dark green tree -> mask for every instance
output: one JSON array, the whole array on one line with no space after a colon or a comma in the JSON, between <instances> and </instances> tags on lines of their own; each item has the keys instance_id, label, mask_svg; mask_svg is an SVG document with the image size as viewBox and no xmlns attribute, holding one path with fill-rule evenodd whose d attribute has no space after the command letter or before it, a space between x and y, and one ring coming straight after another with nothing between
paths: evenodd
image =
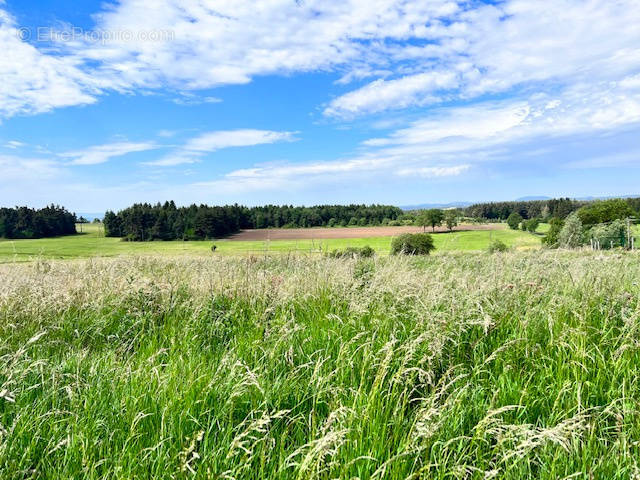
<instances>
[{"instance_id":1,"label":"dark green tree","mask_svg":"<svg viewBox=\"0 0 640 480\"><path fill-rule=\"evenodd\" d=\"M445 217L444 212L439 209L430 209L421 211L417 216L416 220L418 226L422 226L425 231L427 226L431 226L433 231L435 231L435 227L441 225Z\"/></svg>"},{"instance_id":2,"label":"dark green tree","mask_svg":"<svg viewBox=\"0 0 640 480\"><path fill-rule=\"evenodd\" d=\"M518 213L516 212L512 212L507 219L507 223L510 228L514 230L516 230L519 228L520 224L523 220L522 216Z\"/></svg>"},{"instance_id":3,"label":"dark green tree","mask_svg":"<svg viewBox=\"0 0 640 480\"><path fill-rule=\"evenodd\" d=\"M445 213L444 218L445 224L449 230L449 231L453 231L453 230L458 224L458 215L456 210L447 210Z\"/></svg>"},{"instance_id":4,"label":"dark green tree","mask_svg":"<svg viewBox=\"0 0 640 480\"><path fill-rule=\"evenodd\" d=\"M558 247L559 243L559 236L562 229L564 225L564 221L560 218L554 217L549 221L550 227L548 231L542 241L544 245L550 248L554 248Z\"/></svg>"}]
</instances>

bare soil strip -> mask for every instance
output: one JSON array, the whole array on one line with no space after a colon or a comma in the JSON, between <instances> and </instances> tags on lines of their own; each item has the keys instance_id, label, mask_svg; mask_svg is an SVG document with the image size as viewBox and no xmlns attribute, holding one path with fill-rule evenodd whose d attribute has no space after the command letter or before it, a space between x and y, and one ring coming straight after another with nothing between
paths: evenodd
<instances>
[{"instance_id":1,"label":"bare soil strip","mask_svg":"<svg viewBox=\"0 0 640 480\"><path fill-rule=\"evenodd\" d=\"M315 239L313 240L383 237L391 237L406 233L419 233L423 231L422 227L406 226L400 226L394 227L384 226L382 227L354 227L332 228L308 228L286 229L266 229L244 230L237 234L229 237L229 240L238 241L296 240ZM490 230L497 230L505 227L500 224L469 224L455 227L453 231ZM440 233L448 231L447 227L436 227L435 232ZM432 228L427 228L427 232L432 232Z\"/></svg>"}]
</instances>

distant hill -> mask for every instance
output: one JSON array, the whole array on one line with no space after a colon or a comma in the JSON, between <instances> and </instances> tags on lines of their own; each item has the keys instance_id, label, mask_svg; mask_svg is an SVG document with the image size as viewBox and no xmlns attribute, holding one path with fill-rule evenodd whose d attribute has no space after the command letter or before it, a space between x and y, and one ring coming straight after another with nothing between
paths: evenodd
<instances>
[{"instance_id":1,"label":"distant hill","mask_svg":"<svg viewBox=\"0 0 640 480\"><path fill-rule=\"evenodd\" d=\"M458 208L462 208L467 207L473 204L473 202L452 202L454 203L442 204L424 204L404 206L400 206L401 209L405 211L417 210L428 209L433 209L437 208L439 209Z\"/></svg>"},{"instance_id":2,"label":"distant hill","mask_svg":"<svg viewBox=\"0 0 640 480\"><path fill-rule=\"evenodd\" d=\"M537 201L550 200L551 198L552 197L544 196L524 196L526 197L521 197L516 199L515 201Z\"/></svg>"}]
</instances>

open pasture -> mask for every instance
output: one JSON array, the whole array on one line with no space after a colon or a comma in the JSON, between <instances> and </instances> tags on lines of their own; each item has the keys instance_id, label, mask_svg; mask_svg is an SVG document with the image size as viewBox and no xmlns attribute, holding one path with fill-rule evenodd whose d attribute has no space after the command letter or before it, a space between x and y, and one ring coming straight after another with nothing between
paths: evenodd
<instances>
[{"instance_id":1,"label":"open pasture","mask_svg":"<svg viewBox=\"0 0 640 480\"><path fill-rule=\"evenodd\" d=\"M216 244L216 255L240 255L274 253L294 253L317 254L351 246L358 247L369 245L382 255L388 254L393 236L369 236L354 238L316 238L317 232L328 232L334 236L343 235L352 228L320 229L309 229L305 238L285 240L240 240L236 237L222 240L210 241L125 242L118 238L105 238L100 224L82 225L83 234L55 238L28 240L0 240L0 262L28 261L40 258L59 259L98 257L109 257L123 255L189 255L212 256L211 247ZM486 228L477 228L447 233L437 233L433 235L437 249L435 254L456 251L476 251L486 249L492 240L498 239L517 249L540 248L540 237L526 232L509 230L504 224L493 224ZM376 226L367 235L377 233ZM353 228L355 232L366 228Z\"/></svg>"}]
</instances>

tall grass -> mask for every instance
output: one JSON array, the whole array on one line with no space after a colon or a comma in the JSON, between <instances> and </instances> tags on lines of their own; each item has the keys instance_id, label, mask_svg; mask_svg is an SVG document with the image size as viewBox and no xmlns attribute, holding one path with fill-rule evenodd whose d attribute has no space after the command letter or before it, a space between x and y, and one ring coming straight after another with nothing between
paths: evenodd
<instances>
[{"instance_id":1,"label":"tall grass","mask_svg":"<svg viewBox=\"0 0 640 480\"><path fill-rule=\"evenodd\" d=\"M264 258L147 258L0 265L0 479L149 479L212 478L238 479L573 478L639 478L640 446L640 303L640 258L634 255L548 252L445 256L423 259L390 258L362 260L292 257Z\"/></svg>"}]
</instances>

